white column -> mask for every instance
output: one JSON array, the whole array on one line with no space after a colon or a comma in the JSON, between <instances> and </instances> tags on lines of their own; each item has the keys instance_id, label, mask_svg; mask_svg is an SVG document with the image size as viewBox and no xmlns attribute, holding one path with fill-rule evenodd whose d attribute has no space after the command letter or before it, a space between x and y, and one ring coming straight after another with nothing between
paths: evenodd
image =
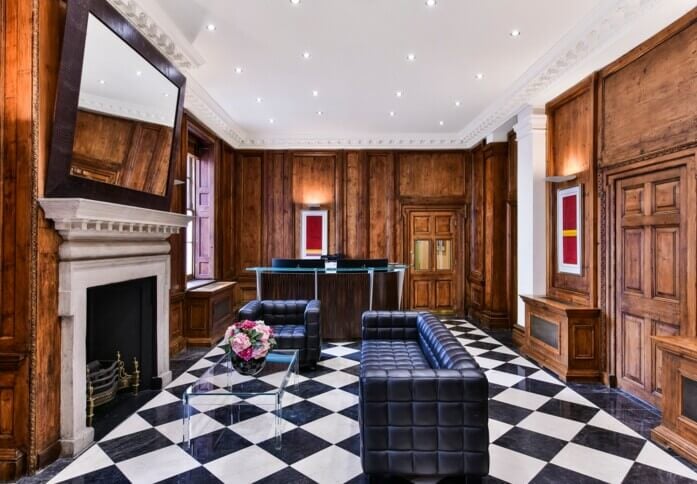
<instances>
[{"instance_id":1,"label":"white column","mask_svg":"<svg viewBox=\"0 0 697 484\"><path fill-rule=\"evenodd\" d=\"M519 294L534 295L546 294L546 194L545 180L546 172L546 116L543 109L527 106L517 115L517 123L514 127L517 137L517 276ZM521 326L525 325L524 303L519 298L517 323Z\"/></svg>"}]
</instances>

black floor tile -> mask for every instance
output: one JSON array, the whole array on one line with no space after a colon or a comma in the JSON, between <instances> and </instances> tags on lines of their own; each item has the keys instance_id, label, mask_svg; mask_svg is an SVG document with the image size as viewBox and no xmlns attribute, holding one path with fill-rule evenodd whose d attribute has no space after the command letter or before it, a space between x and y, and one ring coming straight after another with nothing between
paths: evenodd
<instances>
[{"instance_id":1,"label":"black floor tile","mask_svg":"<svg viewBox=\"0 0 697 484\"><path fill-rule=\"evenodd\" d=\"M305 458L310 456L331 445L330 443L300 428L297 428L282 434L282 447L280 450L276 448L276 442L274 437L256 445L290 465Z\"/></svg>"},{"instance_id":2,"label":"black floor tile","mask_svg":"<svg viewBox=\"0 0 697 484\"><path fill-rule=\"evenodd\" d=\"M74 484L126 484L130 482L120 470L115 466L110 466L105 468L88 473L78 477L60 482Z\"/></svg>"},{"instance_id":3,"label":"black floor tile","mask_svg":"<svg viewBox=\"0 0 697 484\"><path fill-rule=\"evenodd\" d=\"M495 400L489 400L488 404L489 412L489 418L493 419L513 425L517 425L521 421L529 415L532 411L527 409Z\"/></svg>"},{"instance_id":4,"label":"black floor tile","mask_svg":"<svg viewBox=\"0 0 697 484\"><path fill-rule=\"evenodd\" d=\"M504 386L496 384L490 382L488 385L488 398L491 398L490 399L494 397L508 388Z\"/></svg>"},{"instance_id":5,"label":"black floor tile","mask_svg":"<svg viewBox=\"0 0 697 484\"><path fill-rule=\"evenodd\" d=\"M173 445L170 440L155 429L148 429L136 433L99 443L100 448L116 463Z\"/></svg>"},{"instance_id":6,"label":"black floor tile","mask_svg":"<svg viewBox=\"0 0 697 484\"><path fill-rule=\"evenodd\" d=\"M543 412L553 415L585 423L592 419L599 410L599 409L590 407L552 398L537 410Z\"/></svg>"},{"instance_id":7,"label":"black floor tile","mask_svg":"<svg viewBox=\"0 0 697 484\"><path fill-rule=\"evenodd\" d=\"M491 350L493 351L488 351L477 356L499 361L508 362L518 357L517 355L513 355Z\"/></svg>"},{"instance_id":8,"label":"black floor tile","mask_svg":"<svg viewBox=\"0 0 697 484\"><path fill-rule=\"evenodd\" d=\"M342 448L360 457L360 434L355 434L355 435L336 444L337 446Z\"/></svg>"},{"instance_id":9,"label":"black floor tile","mask_svg":"<svg viewBox=\"0 0 697 484\"><path fill-rule=\"evenodd\" d=\"M204 464L233 453L252 445L252 443L236 433L226 428L224 428L192 439L189 447L184 443L178 445L203 465Z\"/></svg>"},{"instance_id":10,"label":"black floor tile","mask_svg":"<svg viewBox=\"0 0 697 484\"><path fill-rule=\"evenodd\" d=\"M547 462L557 455L562 448L567 445L567 442L559 439L518 427L514 427L497 439L494 443L499 446L504 447L517 452L534 457Z\"/></svg>"},{"instance_id":11,"label":"black floor tile","mask_svg":"<svg viewBox=\"0 0 697 484\"><path fill-rule=\"evenodd\" d=\"M308 401L302 401L283 408L282 411L282 418L289 421L298 426L300 426L333 413L325 408Z\"/></svg>"},{"instance_id":12,"label":"black floor tile","mask_svg":"<svg viewBox=\"0 0 697 484\"><path fill-rule=\"evenodd\" d=\"M288 392L305 399L308 399L325 392L330 391L334 388L332 387L313 380L307 380L295 385L285 388Z\"/></svg>"},{"instance_id":13,"label":"black floor tile","mask_svg":"<svg viewBox=\"0 0 697 484\"><path fill-rule=\"evenodd\" d=\"M251 404L240 403L238 404L221 406L205 412L204 413L225 426L231 425L231 422L235 423L252 418L267 412L267 411L255 405Z\"/></svg>"},{"instance_id":14,"label":"black floor tile","mask_svg":"<svg viewBox=\"0 0 697 484\"><path fill-rule=\"evenodd\" d=\"M655 468L638 463L635 463L630 470L623 482L627 484L695 484L693 480Z\"/></svg>"},{"instance_id":15,"label":"black floor tile","mask_svg":"<svg viewBox=\"0 0 697 484\"><path fill-rule=\"evenodd\" d=\"M510 363L503 363L505 364L496 367L495 370L505 372L523 377L527 377L539 371L538 369L514 364Z\"/></svg>"},{"instance_id":16,"label":"black floor tile","mask_svg":"<svg viewBox=\"0 0 697 484\"><path fill-rule=\"evenodd\" d=\"M352 406L342 410L338 413L342 415L357 421L358 420L359 406L358 404Z\"/></svg>"},{"instance_id":17,"label":"black floor tile","mask_svg":"<svg viewBox=\"0 0 697 484\"><path fill-rule=\"evenodd\" d=\"M203 467L199 467L192 470L167 479L159 482L158 484L222 484L222 482L207 470Z\"/></svg>"},{"instance_id":18,"label":"black floor tile","mask_svg":"<svg viewBox=\"0 0 697 484\"><path fill-rule=\"evenodd\" d=\"M601 481L553 464L548 464L531 480L531 484L556 484L563 483L586 484L601 484L605 481Z\"/></svg>"},{"instance_id":19,"label":"black floor tile","mask_svg":"<svg viewBox=\"0 0 697 484\"><path fill-rule=\"evenodd\" d=\"M619 456L627 459L634 460L642 450L646 441L643 439L633 437L590 425L583 428L572 440L574 443Z\"/></svg>"},{"instance_id":20,"label":"black floor tile","mask_svg":"<svg viewBox=\"0 0 697 484\"><path fill-rule=\"evenodd\" d=\"M314 484L315 482L291 467L287 467L267 477L257 481L253 484Z\"/></svg>"},{"instance_id":21,"label":"black floor tile","mask_svg":"<svg viewBox=\"0 0 697 484\"><path fill-rule=\"evenodd\" d=\"M161 425L176 420L184 418L186 412L185 405L180 402L174 402L169 404L159 406L138 412L138 415L154 426ZM190 407L190 415L192 416L200 412L193 407Z\"/></svg>"},{"instance_id":22,"label":"black floor tile","mask_svg":"<svg viewBox=\"0 0 697 484\"><path fill-rule=\"evenodd\" d=\"M566 388L562 385L558 385L533 379L527 378L513 386L513 388L546 396L553 397Z\"/></svg>"}]
</instances>

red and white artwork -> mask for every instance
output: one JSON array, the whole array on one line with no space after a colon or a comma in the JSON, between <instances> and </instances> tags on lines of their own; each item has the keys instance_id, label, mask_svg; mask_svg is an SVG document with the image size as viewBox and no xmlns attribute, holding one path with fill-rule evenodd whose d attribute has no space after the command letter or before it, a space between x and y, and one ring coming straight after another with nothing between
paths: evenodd
<instances>
[{"instance_id":1,"label":"red and white artwork","mask_svg":"<svg viewBox=\"0 0 697 484\"><path fill-rule=\"evenodd\" d=\"M557 225L558 268L559 272L581 275L581 235L582 224L581 213L582 199L580 186L576 186L569 188L557 191L557 212L558 216Z\"/></svg>"},{"instance_id":2,"label":"red and white artwork","mask_svg":"<svg viewBox=\"0 0 697 484\"><path fill-rule=\"evenodd\" d=\"M323 255L327 255L327 239L328 231L327 210L303 210L301 213L301 258L319 258Z\"/></svg>"}]
</instances>

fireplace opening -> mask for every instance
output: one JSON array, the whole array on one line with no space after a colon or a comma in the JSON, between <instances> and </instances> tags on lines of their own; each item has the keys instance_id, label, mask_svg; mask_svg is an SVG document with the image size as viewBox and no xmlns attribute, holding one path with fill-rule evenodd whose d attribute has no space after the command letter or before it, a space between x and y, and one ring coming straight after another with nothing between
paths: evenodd
<instances>
[{"instance_id":1,"label":"fireplace opening","mask_svg":"<svg viewBox=\"0 0 697 484\"><path fill-rule=\"evenodd\" d=\"M157 376L156 304L157 300L156 288L157 276L87 288L87 315L86 360L88 364L96 361L109 362L116 360L119 353L125 372L134 374L134 358L138 361L139 382L137 395L132 387L123 388L113 397L93 408L93 416L87 420L95 429L95 439L102 437L157 393L163 384Z\"/></svg>"}]
</instances>

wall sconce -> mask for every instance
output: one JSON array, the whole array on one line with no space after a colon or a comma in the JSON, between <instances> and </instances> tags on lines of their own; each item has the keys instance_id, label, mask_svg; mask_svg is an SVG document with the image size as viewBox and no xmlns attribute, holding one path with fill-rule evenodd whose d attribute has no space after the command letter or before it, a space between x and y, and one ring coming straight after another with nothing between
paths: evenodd
<instances>
[{"instance_id":1,"label":"wall sconce","mask_svg":"<svg viewBox=\"0 0 697 484\"><path fill-rule=\"evenodd\" d=\"M551 176L545 177L545 181L549 183L562 183L575 180L577 177L576 173L572 175L560 176Z\"/></svg>"}]
</instances>

